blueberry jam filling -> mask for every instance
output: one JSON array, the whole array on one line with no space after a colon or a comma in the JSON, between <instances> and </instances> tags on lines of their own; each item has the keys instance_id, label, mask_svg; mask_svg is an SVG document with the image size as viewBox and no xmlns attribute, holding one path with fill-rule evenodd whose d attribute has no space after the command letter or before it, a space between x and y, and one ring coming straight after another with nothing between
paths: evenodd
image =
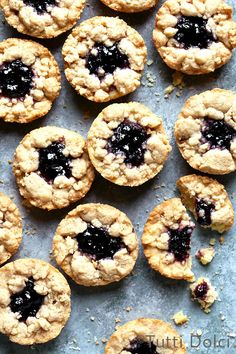
<instances>
[{"instance_id":1,"label":"blueberry jam filling","mask_svg":"<svg viewBox=\"0 0 236 354\"><path fill-rule=\"evenodd\" d=\"M48 7L51 6L56 6L56 0L23 0L23 1L25 4L34 8L38 14L42 14L48 11Z\"/></svg>"},{"instance_id":2,"label":"blueberry jam filling","mask_svg":"<svg viewBox=\"0 0 236 354\"><path fill-rule=\"evenodd\" d=\"M193 231L193 227L187 226L182 228L176 229L170 229L168 230L169 238L169 245L168 252L172 253L174 256L176 261L177 261L181 262L186 260L189 256L190 247L191 239L191 235Z\"/></svg>"},{"instance_id":3,"label":"blueberry jam filling","mask_svg":"<svg viewBox=\"0 0 236 354\"><path fill-rule=\"evenodd\" d=\"M114 130L113 135L109 139L107 144L107 148L108 152L118 155L119 154L123 155L125 159L124 160L125 164L130 165L133 167L138 167L144 163L144 155L146 151L146 142L149 136L144 128L139 124L126 119Z\"/></svg>"},{"instance_id":4,"label":"blueberry jam filling","mask_svg":"<svg viewBox=\"0 0 236 354\"><path fill-rule=\"evenodd\" d=\"M107 258L113 258L116 252L120 250L125 247L124 243L122 242L120 237L114 237L110 236L106 229L101 227L96 227L89 223L86 230L78 234L76 238L78 243L78 247L81 252L97 261Z\"/></svg>"},{"instance_id":5,"label":"blueberry jam filling","mask_svg":"<svg viewBox=\"0 0 236 354\"><path fill-rule=\"evenodd\" d=\"M124 349L124 351L126 351L131 354L158 354L156 346L153 342L147 342L140 340L136 339L131 342L128 348Z\"/></svg>"},{"instance_id":6,"label":"blueberry jam filling","mask_svg":"<svg viewBox=\"0 0 236 354\"><path fill-rule=\"evenodd\" d=\"M212 222L211 217L211 212L215 210L215 206L211 201L197 198L195 208L197 216L197 220L200 225L207 226L211 225Z\"/></svg>"},{"instance_id":7,"label":"blueberry jam filling","mask_svg":"<svg viewBox=\"0 0 236 354\"><path fill-rule=\"evenodd\" d=\"M44 296L37 293L34 289L34 281L33 277L30 277L26 282L25 286L23 290L11 296L11 300L10 305L11 311L15 313L19 313L19 321L24 322L26 321L28 317L35 317L41 306L43 302L44 298Z\"/></svg>"},{"instance_id":8,"label":"blueberry jam filling","mask_svg":"<svg viewBox=\"0 0 236 354\"><path fill-rule=\"evenodd\" d=\"M224 120L204 119L201 130L202 136L202 143L209 143L211 149L219 148L222 149L230 149L231 141L235 138L236 132L232 127L227 124L226 124Z\"/></svg>"},{"instance_id":9,"label":"blueberry jam filling","mask_svg":"<svg viewBox=\"0 0 236 354\"><path fill-rule=\"evenodd\" d=\"M48 183L52 183L57 176L65 176L68 178L72 177L71 162L72 158L69 156L65 156L63 152L65 148L64 139L59 139L61 140L51 143L47 148L42 148L38 150L39 154L39 165L38 169L39 173Z\"/></svg>"},{"instance_id":10,"label":"blueberry jam filling","mask_svg":"<svg viewBox=\"0 0 236 354\"><path fill-rule=\"evenodd\" d=\"M202 283L198 284L195 288L193 292L195 297L196 298L202 300L204 300L206 296L209 289L209 288L208 284L204 281Z\"/></svg>"},{"instance_id":11,"label":"blueberry jam filling","mask_svg":"<svg viewBox=\"0 0 236 354\"><path fill-rule=\"evenodd\" d=\"M129 63L128 56L120 51L119 46L118 48L118 43L114 43L111 47L106 46L102 43L96 43L92 49L89 53L86 58L86 67L90 70L90 74L94 74L102 79L106 74L111 74L118 68L122 69L130 67Z\"/></svg>"},{"instance_id":12,"label":"blueberry jam filling","mask_svg":"<svg viewBox=\"0 0 236 354\"><path fill-rule=\"evenodd\" d=\"M23 98L29 93L33 86L33 79L34 75L32 69L28 66L24 64L21 60L17 59L13 61L3 63L0 67L0 94L9 98Z\"/></svg>"},{"instance_id":13,"label":"blueberry jam filling","mask_svg":"<svg viewBox=\"0 0 236 354\"><path fill-rule=\"evenodd\" d=\"M184 49L188 49L192 47L197 47L201 49L206 49L211 43L216 41L214 37L213 32L208 28L207 24L207 20L201 17L189 16L181 16L178 20L177 25L174 27L178 30L174 37L174 38Z\"/></svg>"}]
</instances>

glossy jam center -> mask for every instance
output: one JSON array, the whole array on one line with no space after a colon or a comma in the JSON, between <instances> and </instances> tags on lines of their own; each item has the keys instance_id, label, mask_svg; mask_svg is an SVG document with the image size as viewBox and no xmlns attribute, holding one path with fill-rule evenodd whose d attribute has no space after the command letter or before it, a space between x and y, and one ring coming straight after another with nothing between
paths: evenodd
<instances>
[{"instance_id":1,"label":"glossy jam center","mask_svg":"<svg viewBox=\"0 0 236 354\"><path fill-rule=\"evenodd\" d=\"M201 130L202 136L202 142L205 143L209 143L211 149L219 148L224 149L230 149L230 145L236 134L236 131L230 126L226 124L224 120L204 119Z\"/></svg>"},{"instance_id":2,"label":"glossy jam center","mask_svg":"<svg viewBox=\"0 0 236 354\"><path fill-rule=\"evenodd\" d=\"M81 252L87 255L96 260L99 260L107 258L113 258L116 252L120 250L125 247L124 243L122 242L120 237L111 237L105 228L98 228L92 225L93 224L88 224L87 229L83 232L78 234L76 238L78 243L78 247Z\"/></svg>"},{"instance_id":3,"label":"glossy jam center","mask_svg":"<svg viewBox=\"0 0 236 354\"><path fill-rule=\"evenodd\" d=\"M106 46L102 43L96 43L92 49L89 53L86 58L86 67L90 70L90 74L94 74L102 78L107 74L111 74L118 68L123 69L129 67L129 63L128 56L120 51L117 43L116 43L109 47Z\"/></svg>"},{"instance_id":4,"label":"glossy jam center","mask_svg":"<svg viewBox=\"0 0 236 354\"><path fill-rule=\"evenodd\" d=\"M212 202L202 199L198 199L200 198L196 199L196 205L195 207L197 216L197 220L200 225L207 226L211 225L212 220L211 219L211 214L212 212L215 208L214 204Z\"/></svg>"},{"instance_id":5,"label":"glossy jam center","mask_svg":"<svg viewBox=\"0 0 236 354\"><path fill-rule=\"evenodd\" d=\"M56 6L56 0L23 0L23 2L27 5L32 7L36 10L38 14L42 14L46 12L47 12L49 6Z\"/></svg>"},{"instance_id":6,"label":"glossy jam center","mask_svg":"<svg viewBox=\"0 0 236 354\"><path fill-rule=\"evenodd\" d=\"M201 17L189 16L181 16L178 20L177 24L175 28L178 30L174 37L174 39L178 41L186 50L192 47L197 47L201 49L207 48L211 43L215 41L214 36L210 28L207 27L207 21Z\"/></svg>"},{"instance_id":7,"label":"glossy jam center","mask_svg":"<svg viewBox=\"0 0 236 354\"><path fill-rule=\"evenodd\" d=\"M15 313L19 313L19 321L24 322L26 321L28 317L35 317L41 306L43 304L44 296L37 293L34 289L34 281L32 277L30 277L27 281L23 290L11 296L11 301L10 305L11 311Z\"/></svg>"},{"instance_id":8,"label":"glossy jam center","mask_svg":"<svg viewBox=\"0 0 236 354\"><path fill-rule=\"evenodd\" d=\"M9 98L24 98L30 91L33 86L33 77L34 75L32 70L29 66L25 65L22 61L18 59L10 62L3 63L0 67L0 94Z\"/></svg>"},{"instance_id":9,"label":"glossy jam center","mask_svg":"<svg viewBox=\"0 0 236 354\"><path fill-rule=\"evenodd\" d=\"M156 345L155 345L151 342L147 342L140 340L135 340L131 342L129 347L125 349L124 350L132 354L158 354L157 350L156 349Z\"/></svg>"},{"instance_id":10,"label":"glossy jam center","mask_svg":"<svg viewBox=\"0 0 236 354\"><path fill-rule=\"evenodd\" d=\"M187 226L186 227L177 229L169 229L168 234L169 232L169 247L168 251L172 253L174 256L176 261L180 261L181 262L186 260L189 256L190 247L191 239L191 235L193 231L193 227Z\"/></svg>"},{"instance_id":11,"label":"glossy jam center","mask_svg":"<svg viewBox=\"0 0 236 354\"><path fill-rule=\"evenodd\" d=\"M209 289L209 288L208 284L204 281L203 282L197 285L194 290L194 295L197 299L204 300L204 299L206 296Z\"/></svg>"},{"instance_id":12,"label":"glossy jam center","mask_svg":"<svg viewBox=\"0 0 236 354\"><path fill-rule=\"evenodd\" d=\"M39 154L39 165L38 170L40 174L48 183L52 183L57 176L65 176L69 179L72 175L71 164L71 160L72 160L69 156L65 156L63 152L65 148L65 145L63 139L59 141L54 142L47 147L46 148L42 148L38 150Z\"/></svg>"},{"instance_id":13,"label":"glossy jam center","mask_svg":"<svg viewBox=\"0 0 236 354\"><path fill-rule=\"evenodd\" d=\"M144 155L146 151L146 142L149 136L144 128L139 124L126 119L114 130L113 135L109 138L108 142L107 147L108 152L118 155L119 154L123 155L125 159L124 160L125 164L133 166L139 166L144 163Z\"/></svg>"}]
</instances>

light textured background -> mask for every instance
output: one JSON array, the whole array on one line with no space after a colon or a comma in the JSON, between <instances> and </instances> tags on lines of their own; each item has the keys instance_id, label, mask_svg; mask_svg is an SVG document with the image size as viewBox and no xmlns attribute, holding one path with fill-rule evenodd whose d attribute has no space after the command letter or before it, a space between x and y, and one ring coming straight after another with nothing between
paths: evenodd
<instances>
[{"instance_id":1,"label":"light textured background","mask_svg":"<svg viewBox=\"0 0 236 354\"><path fill-rule=\"evenodd\" d=\"M176 312L182 309L191 317L189 325L178 329L189 343L191 330L202 329L202 338L213 338L214 334L219 338L226 338L228 334L236 331L236 303L235 228L227 234L225 243L222 247L217 241L216 248L217 254L211 265L204 269L194 258L193 268L197 276L207 275L219 291L221 300L214 305L211 314L207 315L201 311L197 304L191 303L188 286L185 282L168 280L151 270L146 263L141 247L134 275L119 283L101 288L90 289L78 286L69 280L72 290L72 315L61 336L48 344L27 348L10 343L6 337L0 335L0 354L70 354L77 353L88 354L103 354L104 346L101 342L102 337L109 338L115 327L115 318L119 317L122 323L140 317L154 317L169 321ZM148 46L148 57L155 62L145 70L143 81L148 83L147 76L150 72L156 80L153 87L142 86L134 93L124 98L119 102L135 100L142 102L163 118L165 127L170 137L173 148L171 155L162 172L153 180L138 188L124 188L113 185L97 176L92 189L83 202L106 202L126 212L133 222L139 238L148 214L156 204L164 199L178 195L175 185L176 179L183 175L193 172L181 157L176 147L173 136L173 127L177 114L186 99L193 94L216 87L236 90L235 72L236 54L229 64L213 74L197 78L189 77L186 81L187 85L179 99L174 92L167 101L164 97L164 90L172 81L172 71L165 66L156 52L151 39L151 33L157 8L144 13L130 15L118 14L142 34ZM55 125L76 130L85 137L91 123L98 113L107 105L91 103L77 95L66 81L62 73L62 91L52 110L45 118L24 126L12 125L0 122L0 189L15 200L24 217L24 238L20 249L15 258L24 257L37 257L50 262L49 252L53 235L58 223L72 207L62 211L44 212L34 209L27 211L21 204L9 162L12 158L15 148L26 133L37 127L48 125ZM81 21L96 15L118 16L115 12L108 9L97 0L89 0L89 5L84 12ZM203 246L206 247L211 237L219 238L217 234L197 228L193 235L192 246L193 253ZM61 48L68 33L56 39L38 41L51 49L63 70ZM12 37L23 37L4 23L1 14L0 19L0 40ZM235 189L234 173L218 180L224 183L232 198L235 206L235 200L232 193ZM213 347L206 349L202 344L199 353L218 353L231 354L235 352L234 348L219 349ZM131 305L134 309L128 313L125 309ZM195 353L197 349L189 349L187 353ZM229 1L236 9L235 0ZM161 189L153 189L158 185L162 185ZM155 93L160 93L159 102ZM99 346L94 345L96 340L100 342ZM236 344L236 338L229 341ZM89 114L90 119L84 119ZM91 321L91 316L96 318ZM220 320L223 315L225 320Z\"/></svg>"}]
</instances>

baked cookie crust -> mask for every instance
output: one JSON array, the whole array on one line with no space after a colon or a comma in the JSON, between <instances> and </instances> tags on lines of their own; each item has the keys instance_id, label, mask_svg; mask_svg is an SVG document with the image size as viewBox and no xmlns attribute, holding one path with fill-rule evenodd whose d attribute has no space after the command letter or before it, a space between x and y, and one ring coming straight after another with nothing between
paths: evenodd
<instances>
[{"instance_id":1,"label":"baked cookie crust","mask_svg":"<svg viewBox=\"0 0 236 354\"><path fill-rule=\"evenodd\" d=\"M89 190L94 179L94 170L87 153L86 143L79 133L65 129L51 126L47 126L32 131L25 136L17 148L14 156L13 169L19 189L20 193L29 205L48 210L63 208L75 202L84 197ZM50 161L51 155L50 149L58 143L61 150L59 156L64 160L57 162L57 151L52 150L52 155L54 159ZM47 180L47 172L49 169L49 173L55 173L51 181ZM64 164L66 169L60 173L56 173L58 169L62 169ZM50 166L56 168L52 171ZM44 163L46 159L46 168ZM65 172L69 172L68 176Z\"/></svg>"},{"instance_id":2,"label":"baked cookie crust","mask_svg":"<svg viewBox=\"0 0 236 354\"><path fill-rule=\"evenodd\" d=\"M157 50L162 58L169 67L178 71L191 75L211 73L228 62L232 55L233 48L236 48L236 24L233 20L233 12L232 7L227 4L222 0L168 0L163 5L158 12L156 18L155 28L153 32L153 39ZM200 23L199 27L202 32L202 37L199 36L199 31L193 28L191 33L189 32L194 22ZM186 20L190 27L187 34L186 25ZM200 39L200 42L194 43L198 35Z\"/></svg>"},{"instance_id":3,"label":"baked cookie crust","mask_svg":"<svg viewBox=\"0 0 236 354\"><path fill-rule=\"evenodd\" d=\"M171 150L169 142L162 123L162 119L153 114L146 106L136 102L113 104L105 108L94 121L90 128L88 135L88 150L91 161L98 172L106 179L116 184L126 186L137 186L144 183L159 173L163 166ZM145 137L140 144L135 143L143 135ZM124 140L124 135L129 136ZM121 152L118 145L120 141L120 144ZM122 147L126 145L126 150Z\"/></svg>"},{"instance_id":4,"label":"baked cookie crust","mask_svg":"<svg viewBox=\"0 0 236 354\"><path fill-rule=\"evenodd\" d=\"M204 227L208 227L221 233L225 232L231 228L234 222L234 212L232 204L226 191L223 185L214 179L205 176L193 175L187 175L189 176L184 176L179 179L176 184L181 194L182 201L186 207L188 209L192 212L196 220ZM197 213L198 203L200 206L200 209ZM208 204L209 209L206 208ZM207 219L211 222L209 223ZM202 203L203 207L201 207Z\"/></svg>"},{"instance_id":5,"label":"baked cookie crust","mask_svg":"<svg viewBox=\"0 0 236 354\"><path fill-rule=\"evenodd\" d=\"M140 0L142 1L134 0L128 0L130 1L124 0L101 0L104 4L113 10L126 13L136 13L140 12L145 11L155 6L158 1L159 0Z\"/></svg>"},{"instance_id":6,"label":"baked cookie crust","mask_svg":"<svg viewBox=\"0 0 236 354\"><path fill-rule=\"evenodd\" d=\"M194 227L194 223L190 219L183 204L179 198L174 198L163 202L154 208L150 214L144 228L142 239L142 244L144 249L144 253L150 266L156 271L169 278L186 280L189 281L194 281L194 275L191 270L192 260L190 253L190 237ZM186 238L186 234L173 235L173 241L169 230L185 230L185 228L190 228L187 231L188 238ZM186 248L182 258L182 248L184 243L186 243Z\"/></svg>"},{"instance_id":7,"label":"baked cookie crust","mask_svg":"<svg viewBox=\"0 0 236 354\"><path fill-rule=\"evenodd\" d=\"M77 283L86 286L99 286L119 281L131 273L135 264L138 254L138 245L137 238L132 223L124 213L113 207L103 204L94 204L90 203L79 206L73 210L62 220L57 229L53 241L53 254L58 265ZM107 252L106 246L113 247L112 244L118 239L122 246L117 248L112 254L104 256L98 257L99 252L103 254ZM104 236L100 234L105 230L109 234L105 241L98 241ZM89 234L91 226L96 230ZM89 241L85 240L90 237Z\"/></svg>"},{"instance_id":8,"label":"baked cookie crust","mask_svg":"<svg viewBox=\"0 0 236 354\"><path fill-rule=\"evenodd\" d=\"M146 343L147 346L151 345L154 353L154 349L155 351L161 354L169 353L167 354L183 354L187 353L183 340L180 336L177 331L173 329L171 325L163 321L157 319L145 318L139 318L139 319L131 321L120 327L113 333L108 342L106 346L104 354L128 354L131 352L127 349L131 347L134 350L137 345L142 345L142 343ZM169 339L167 342L167 337ZM133 350L132 353L135 353Z\"/></svg>"},{"instance_id":9,"label":"baked cookie crust","mask_svg":"<svg viewBox=\"0 0 236 354\"><path fill-rule=\"evenodd\" d=\"M175 135L177 144L184 159L194 168L204 173L224 175L236 170L236 126L235 122L236 114L236 94L231 91L217 88L191 97L185 103L175 124Z\"/></svg>"},{"instance_id":10,"label":"baked cookie crust","mask_svg":"<svg viewBox=\"0 0 236 354\"><path fill-rule=\"evenodd\" d=\"M83 22L71 32L63 47L62 52L64 58L66 78L79 94L90 100L97 102L106 102L128 94L134 91L140 84L141 75L146 61L147 54L147 50L143 39L139 33L128 25L122 20L118 18L98 16L89 19ZM104 64L104 60L109 61Z\"/></svg>"},{"instance_id":11,"label":"baked cookie crust","mask_svg":"<svg viewBox=\"0 0 236 354\"><path fill-rule=\"evenodd\" d=\"M21 0L0 0L0 6L9 25L13 26L18 32L39 38L53 38L71 29L80 17L85 5L85 0L54 0L48 1L49 4L44 9L44 4L39 5L39 4L32 5L32 2Z\"/></svg>"},{"instance_id":12,"label":"baked cookie crust","mask_svg":"<svg viewBox=\"0 0 236 354\"><path fill-rule=\"evenodd\" d=\"M17 252L22 240L22 221L19 210L13 202L4 194L0 192L0 264L4 263Z\"/></svg>"},{"instance_id":13,"label":"baked cookie crust","mask_svg":"<svg viewBox=\"0 0 236 354\"><path fill-rule=\"evenodd\" d=\"M70 313L70 288L64 276L55 268L51 265L41 260L27 258L29 259L19 259L0 268L0 275L1 279L0 290L0 314L1 318L0 325L0 332L7 335L11 341L23 345L29 345L47 342L58 336L68 320ZM20 293L25 287L30 277L34 283L34 290L39 296L43 296L43 301L35 316L29 316L26 320L22 320L20 313L11 310L13 296Z\"/></svg>"},{"instance_id":14,"label":"baked cookie crust","mask_svg":"<svg viewBox=\"0 0 236 354\"><path fill-rule=\"evenodd\" d=\"M17 98L3 95L2 90L2 81L0 85L0 118L7 122L27 123L39 118L47 114L51 108L53 102L59 94L61 86L61 81L59 68L57 62L47 48L33 41L13 38L10 38L0 43L0 72L5 64L15 62L21 63L31 70L33 75L31 84L31 88L27 94ZM13 81L17 85L17 81Z\"/></svg>"}]
</instances>

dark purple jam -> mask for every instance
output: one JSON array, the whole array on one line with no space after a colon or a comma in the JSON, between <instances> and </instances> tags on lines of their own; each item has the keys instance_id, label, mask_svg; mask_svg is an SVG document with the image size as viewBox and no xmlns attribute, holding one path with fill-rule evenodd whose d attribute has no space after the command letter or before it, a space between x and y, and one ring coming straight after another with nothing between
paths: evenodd
<instances>
[{"instance_id":1,"label":"dark purple jam","mask_svg":"<svg viewBox=\"0 0 236 354\"><path fill-rule=\"evenodd\" d=\"M155 344L151 342L147 342L137 339L131 342L128 348L124 349L126 351L129 353L134 354L158 354L156 346Z\"/></svg>"},{"instance_id":2,"label":"dark purple jam","mask_svg":"<svg viewBox=\"0 0 236 354\"><path fill-rule=\"evenodd\" d=\"M203 282L197 285L194 290L193 293L195 297L196 298L202 300L204 300L206 296L209 289L209 288L208 284L204 281Z\"/></svg>"},{"instance_id":3,"label":"dark purple jam","mask_svg":"<svg viewBox=\"0 0 236 354\"><path fill-rule=\"evenodd\" d=\"M197 198L196 200L196 204L195 208L197 216L197 220L200 225L207 226L211 225L212 222L211 217L211 212L215 210L215 206L211 201Z\"/></svg>"},{"instance_id":4,"label":"dark purple jam","mask_svg":"<svg viewBox=\"0 0 236 354\"><path fill-rule=\"evenodd\" d=\"M48 11L48 7L56 6L57 3L56 0L24 0L22 1L26 4L24 5L30 6L34 8L38 14L42 14L47 12Z\"/></svg>"},{"instance_id":5,"label":"dark purple jam","mask_svg":"<svg viewBox=\"0 0 236 354\"><path fill-rule=\"evenodd\" d=\"M176 261L182 262L189 258L189 254L191 241L191 235L193 231L193 227L187 226L186 227L175 229L170 229L168 230L169 238L169 245L168 252L171 252L174 256Z\"/></svg>"},{"instance_id":6,"label":"dark purple jam","mask_svg":"<svg viewBox=\"0 0 236 354\"><path fill-rule=\"evenodd\" d=\"M224 120L204 119L201 129L202 137L202 143L209 143L211 149L217 149L215 148L226 149L230 150L231 141L235 138L236 132L232 127L227 124L226 124Z\"/></svg>"}]
</instances>

